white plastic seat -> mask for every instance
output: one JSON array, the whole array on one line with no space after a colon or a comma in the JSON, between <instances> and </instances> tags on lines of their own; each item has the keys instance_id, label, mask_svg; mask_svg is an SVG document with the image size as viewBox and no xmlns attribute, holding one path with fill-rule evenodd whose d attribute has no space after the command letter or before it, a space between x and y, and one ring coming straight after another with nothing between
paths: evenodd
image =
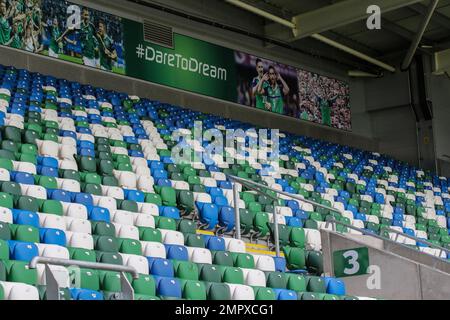
<instances>
[{"instance_id":1,"label":"white plastic seat","mask_svg":"<svg viewBox=\"0 0 450 320\"><path fill-rule=\"evenodd\" d=\"M138 202L138 209L140 213L145 214L150 214L154 216L159 216L159 208L156 204L150 203L142 203Z\"/></svg>"},{"instance_id":2,"label":"white plastic seat","mask_svg":"<svg viewBox=\"0 0 450 320\"><path fill-rule=\"evenodd\" d=\"M51 258L68 259L70 259L70 255L68 249L65 247L57 245L37 243L36 246L38 247L39 255L39 256Z\"/></svg>"},{"instance_id":3,"label":"white plastic seat","mask_svg":"<svg viewBox=\"0 0 450 320\"><path fill-rule=\"evenodd\" d=\"M201 177L200 179L202 184L206 187L217 187L217 183L215 179L211 178L209 178Z\"/></svg>"},{"instance_id":4,"label":"white plastic seat","mask_svg":"<svg viewBox=\"0 0 450 320\"><path fill-rule=\"evenodd\" d=\"M188 251L189 256L189 260L192 262L197 263L212 264L212 259L211 252L207 249L202 248L186 247Z\"/></svg>"},{"instance_id":5,"label":"white plastic seat","mask_svg":"<svg viewBox=\"0 0 450 320\"><path fill-rule=\"evenodd\" d=\"M156 242L141 241L141 243L143 251L143 255L147 257L162 258L166 259L166 251L164 246L162 243Z\"/></svg>"},{"instance_id":6,"label":"white plastic seat","mask_svg":"<svg viewBox=\"0 0 450 320\"><path fill-rule=\"evenodd\" d=\"M77 162L71 159L64 159L59 161L59 169L67 170L71 170L78 171L78 167Z\"/></svg>"},{"instance_id":7,"label":"white plastic seat","mask_svg":"<svg viewBox=\"0 0 450 320\"><path fill-rule=\"evenodd\" d=\"M64 179L56 178L59 189L72 192L81 192L81 186L79 182L75 180L69 179Z\"/></svg>"},{"instance_id":8,"label":"white plastic seat","mask_svg":"<svg viewBox=\"0 0 450 320\"><path fill-rule=\"evenodd\" d=\"M87 220L88 218L88 214L86 206L82 205L83 204L71 203L61 202L63 206L64 213L66 216L74 218Z\"/></svg>"},{"instance_id":9,"label":"white plastic seat","mask_svg":"<svg viewBox=\"0 0 450 320\"><path fill-rule=\"evenodd\" d=\"M13 224L13 215L11 210L7 208L1 207L0 208L0 222L9 223L9 224Z\"/></svg>"},{"instance_id":10,"label":"white plastic seat","mask_svg":"<svg viewBox=\"0 0 450 320\"><path fill-rule=\"evenodd\" d=\"M10 181L10 175L9 171L3 168L0 168L0 181Z\"/></svg>"},{"instance_id":11,"label":"white plastic seat","mask_svg":"<svg viewBox=\"0 0 450 320\"><path fill-rule=\"evenodd\" d=\"M436 220L439 227L443 228L447 228L447 220L445 216L436 216Z\"/></svg>"},{"instance_id":12,"label":"white plastic seat","mask_svg":"<svg viewBox=\"0 0 450 320\"><path fill-rule=\"evenodd\" d=\"M371 215L367 215L367 221L370 222L377 224L380 224L379 218L377 216Z\"/></svg>"},{"instance_id":13,"label":"white plastic seat","mask_svg":"<svg viewBox=\"0 0 450 320\"><path fill-rule=\"evenodd\" d=\"M47 198L47 192L45 188L41 186L37 185L29 185L27 188L25 195L33 197L38 199L42 199L46 200Z\"/></svg>"},{"instance_id":14,"label":"white plastic seat","mask_svg":"<svg viewBox=\"0 0 450 320\"><path fill-rule=\"evenodd\" d=\"M133 189L133 190L137 189L137 178L135 173L126 171L120 171L114 170L114 174L118 180L120 186L126 189Z\"/></svg>"},{"instance_id":15,"label":"white plastic seat","mask_svg":"<svg viewBox=\"0 0 450 320\"><path fill-rule=\"evenodd\" d=\"M102 185L102 192L104 196L110 197L121 200L124 200L125 197L123 189L118 187L106 186Z\"/></svg>"},{"instance_id":16,"label":"white plastic seat","mask_svg":"<svg viewBox=\"0 0 450 320\"><path fill-rule=\"evenodd\" d=\"M226 181L226 177L224 173L220 172L211 172L211 177L217 181Z\"/></svg>"},{"instance_id":17,"label":"white plastic seat","mask_svg":"<svg viewBox=\"0 0 450 320\"><path fill-rule=\"evenodd\" d=\"M43 228L47 228L58 229L64 231L66 230L66 222L64 218L53 214L48 214L38 213L39 217L40 226Z\"/></svg>"},{"instance_id":18,"label":"white plastic seat","mask_svg":"<svg viewBox=\"0 0 450 320\"><path fill-rule=\"evenodd\" d=\"M194 192L194 199L196 202L207 203L212 203L212 200L210 195L206 193L200 193Z\"/></svg>"},{"instance_id":19,"label":"white plastic seat","mask_svg":"<svg viewBox=\"0 0 450 320\"><path fill-rule=\"evenodd\" d=\"M134 225L134 220L136 213L130 212L131 211L119 210L114 211L116 212L111 213L111 220L112 222L124 225Z\"/></svg>"},{"instance_id":20,"label":"white plastic seat","mask_svg":"<svg viewBox=\"0 0 450 320\"><path fill-rule=\"evenodd\" d=\"M75 160L74 155L77 155L77 150L76 146L71 145L67 145L61 144L59 150L59 158L62 159Z\"/></svg>"},{"instance_id":21,"label":"white plastic seat","mask_svg":"<svg viewBox=\"0 0 450 320\"><path fill-rule=\"evenodd\" d=\"M246 300L250 301L255 300L255 295L254 290L250 286L235 284L226 284L230 287L231 300L237 301L235 300Z\"/></svg>"},{"instance_id":22,"label":"white plastic seat","mask_svg":"<svg viewBox=\"0 0 450 320\"><path fill-rule=\"evenodd\" d=\"M307 246L311 249L315 251L320 251L322 247L320 231L318 230L305 228L305 233Z\"/></svg>"},{"instance_id":23,"label":"white plastic seat","mask_svg":"<svg viewBox=\"0 0 450 320\"><path fill-rule=\"evenodd\" d=\"M256 269L263 271L272 272L276 270L275 266L275 262L273 258L273 257L265 255L257 255L253 254Z\"/></svg>"},{"instance_id":24,"label":"white plastic seat","mask_svg":"<svg viewBox=\"0 0 450 320\"><path fill-rule=\"evenodd\" d=\"M0 286L2 286L4 291L4 296L5 300L39 300L39 294L38 290L35 286L29 285L23 283L7 282L0 282Z\"/></svg>"},{"instance_id":25,"label":"white plastic seat","mask_svg":"<svg viewBox=\"0 0 450 320\"><path fill-rule=\"evenodd\" d=\"M172 183L173 188L177 190L185 190L189 191L190 189L189 183L188 183L185 181L171 181Z\"/></svg>"},{"instance_id":26,"label":"white plastic seat","mask_svg":"<svg viewBox=\"0 0 450 320\"><path fill-rule=\"evenodd\" d=\"M282 225L286 225L286 221L285 217L281 215L278 215L276 216L278 224ZM269 213L269 221L270 223L274 223L274 214Z\"/></svg>"},{"instance_id":27,"label":"white plastic seat","mask_svg":"<svg viewBox=\"0 0 450 320\"><path fill-rule=\"evenodd\" d=\"M117 238L128 239L139 240L139 232L138 228L132 225L124 225L116 223L113 223L115 227L116 232L116 236Z\"/></svg>"},{"instance_id":28,"label":"white plastic seat","mask_svg":"<svg viewBox=\"0 0 450 320\"><path fill-rule=\"evenodd\" d=\"M66 234L67 241L68 245L68 247L80 248L92 250L94 249L94 243L93 238L90 234L80 233L76 233L67 231Z\"/></svg>"},{"instance_id":29,"label":"white plastic seat","mask_svg":"<svg viewBox=\"0 0 450 320\"><path fill-rule=\"evenodd\" d=\"M137 255L126 254L120 253L121 257L122 255L123 263L124 265L134 267L139 274L144 274L148 275L149 273L149 268L148 261L145 257Z\"/></svg>"},{"instance_id":30,"label":"white plastic seat","mask_svg":"<svg viewBox=\"0 0 450 320\"><path fill-rule=\"evenodd\" d=\"M150 176L140 175L142 176L138 176L137 181L137 188L142 191L147 192L153 192L154 180L154 178Z\"/></svg>"},{"instance_id":31,"label":"white plastic seat","mask_svg":"<svg viewBox=\"0 0 450 320\"><path fill-rule=\"evenodd\" d=\"M48 265L48 266L52 272L53 275L58 284L60 288L66 288L70 287L70 279L68 270L64 267L62 266ZM38 282L39 285L46 285L46 280L45 265L43 264L38 264L37 266Z\"/></svg>"},{"instance_id":32,"label":"white plastic seat","mask_svg":"<svg viewBox=\"0 0 450 320\"><path fill-rule=\"evenodd\" d=\"M292 217L293 215L292 209L289 207L275 207L275 209L277 212L277 214L285 216Z\"/></svg>"},{"instance_id":33,"label":"white plastic seat","mask_svg":"<svg viewBox=\"0 0 450 320\"><path fill-rule=\"evenodd\" d=\"M301 207L301 209L307 212L314 212L314 208L312 204L308 203L303 203Z\"/></svg>"},{"instance_id":34,"label":"white plastic seat","mask_svg":"<svg viewBox=\"0 0 450 320\"><path fill-rule=\"evenodd\" d=\"M242 270L244 277L245 285L252 286L262 287L266 287L266 278L264 272L260 270L252 269L247 269L243 268L240 270Z\"/></svg>"},{"instance_id":35,"label":"white plastic seat","mask_svg":"<svg viewBox=\"0 0 450 320\"><path fill-rule=\"evenodd\" d=\"M108 209L111 212L115 211L117 208L117 203L115 199L111 197L99 196L92 195L94 204L96 206Z\"/></svg>"},{"instance_id":36,"label":"white plastic seat","mask_svg":"<svg viewBox=\"0 0 450 320\"><path fill-rule=\"evenodd\" d=\"M134 220L134 225L138 227L144 227L155 228L155 220L153 215L149 213L143 214L145 213L140 213L142 214L136 214Z\"/></svg>"},{"instance_id":37,"label":"white plastic seat","mask_svg":"<svg viewBox=\"0 0 450 320\"><path fill-rule=\"evenodd\" d=\"M223 238L225 242L225 244L227 251L231 252L240 253L246 253L246 248L245 243L244 241L232 238Z\"/></svg>"},{"instance_id":38,"label":"white plastic seat","mask_svg":"<svg viewBox=\"0 0 450 320\"><path fill-rule=\"evenodd\" d=\"M160 230L162 237L163 243L169 245L184 245L184 237L183 233L176 231L160 229Z\"/></svg>"},{"instance_id":39,"label":"white plastic seat","mask_svg":"<svg viewBox=\"0 0 450 320\"><path fill-rule=\"evenodd\" d=\"M133 171L135 172L136 176L150 176L151 174L150 168L147 167L149 166L133 166L134 170Z\"/></svg>"},{"instance_id":40,"label":"white plastic seat","mask_svg":"<svg viewBox=\"0 0 450 320\"><path fill-rule=\"evenodd\" d=\"M25 172L31 174L37 174L37 168L33 163L25 162L16 162L14 161L13 163L15 172L16 171Z\"/></svg>"},{"instance_id":41,"label":"white plastic seat","mask_svg":"<svg viewBox=\"0 0 450 320\"><path fill-rule=\"evenodd\" d=\"M46 156L56 158L58 158L58 152L59 150L58 143L53 141L47 140L36 140L37 146L38 146L39 154L42 156Z\"/></svg>"},{"instance_id":42,"label":"white plastic seat","mask_svg":"<svg viewBox=\"0 0 450 320\"><path fill-rule=\"evenodd\" d=\"M65 217L66 225L66 230L69 231L73 232L91 234L92 232L91 222L88 220L69 217Z\"/></svg>"}]
</instances>

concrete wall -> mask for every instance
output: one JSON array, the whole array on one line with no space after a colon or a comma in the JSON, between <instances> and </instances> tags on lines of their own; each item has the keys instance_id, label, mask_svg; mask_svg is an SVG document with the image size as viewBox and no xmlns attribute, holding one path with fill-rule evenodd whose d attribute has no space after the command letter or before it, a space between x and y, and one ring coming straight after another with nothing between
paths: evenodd
<instances>
[{"instance_id":1,"label":"concrete wall","mask_svg":"<svg viewBox=\"0 0 450 320\"><path fill-rule=\"evenodd\" d=\"M441 158L445 155L450 155L450 79L445 76L430 76L430 88L433 105L434 118L433 122L436 153L437 158Z\"/></svg>"},{"instance_id":2,"label":"concrete wall","mask_svg":"<svg viewBox=\"0 0 450 320\"><path fill-rule=\"evenodd\" d=\"M418 252L413 252L410 248L407 252L399 248L394 248L395 244L388 247L372 237L360 236L353 236L349 237L339 234L322 230L321 233L324 258L324 270L326 274L333 276L333 252L348 249L367 247L369 251L369 265L378 267L379 272L375 274L341 278L345 283L348 295L379 298L393 300L445 300L450 298L450 276L449 272L450 264ZM373 279L379 279L380 287L374 287L367 284L374 284ZM419 262L415 259L423 259Z\"/></svg>"}]
</instances>

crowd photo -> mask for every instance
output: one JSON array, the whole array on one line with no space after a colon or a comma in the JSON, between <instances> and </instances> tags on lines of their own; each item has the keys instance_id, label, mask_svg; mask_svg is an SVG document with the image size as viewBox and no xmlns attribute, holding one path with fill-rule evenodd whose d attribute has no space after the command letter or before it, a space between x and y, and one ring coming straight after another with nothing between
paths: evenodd
<instances>
[{"instance_id":1,"label":"crowd photo","mask_svg":"<svg viewBox=\"0 0 450 320\"><path fill-rule=\"evenodd\" d=\"M323 76L307 71L299 70L298 74L299 108L299 118L332 127L348 131L351 131L351 114L349 97L350 93L348 84L341 81Z\"/></svg>"},{"instance_id":2,"label":"crowd photo","mask_svg":"<svg viewBox=\"0 0 450 320\"><path fill-rule=\"evenodd\" d=\"M58 0L0 0L0 44L23 50L77 63L96 68L117 73L124 74L125 70L123 35L123 29L121 19L117 17L84 7L78 7L78 19L79 23L74 25L68 25L68 7L72 5L70 2Z\"/></svg>"}]
</instances>

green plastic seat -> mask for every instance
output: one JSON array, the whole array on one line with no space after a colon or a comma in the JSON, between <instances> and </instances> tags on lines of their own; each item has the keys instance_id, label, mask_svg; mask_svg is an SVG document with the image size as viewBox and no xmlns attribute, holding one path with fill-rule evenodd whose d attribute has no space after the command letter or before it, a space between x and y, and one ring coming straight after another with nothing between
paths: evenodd
<instances>
[{"instance_id":1,"label":"green plastic seat","mask_svg":"<svg viewBox=\"0 0 450 320\"><path fill-rule=\"evenodd\" d=\"M79 182L81 181L81 177L79 172L78 171L70 170L62 170L61 174L60 172L60 177L64 179L70 179L75 180Z\"/></svg>"},{"instance_id":2,"label":"green plastic seat","mask_svg":"<svg viewBox=\"0 0 450 320\"><path fill-rule=\"evenodd\" d=\"M6 126L2 128L3 137L2 138L6 140L10 140L14 142L18 142L20 143L22 139L21 138L21 129L18 128L13 126Z\"/></svg>"},{"instance_id":3,"label":"green plastic seat","mask_svg":"<svg viewBox=\"0 0 450 320\"><path fill-rule=\"evenodd\" d=\"M182 281L182 296L184 299L191 300L196 300L198 301L207 299L207 295L205 286L203 282L192 280L188 280L186 281Z\"/></svg>"},{"instance_id":4,"label":"green plastic seat","mask_svg":"<svg viewBox=\"0 0 450 320\"><path fill-rule=\"evenodd\" d=\"M242 235L246 235L250 233L252 231L253 227L253 222L255 218L255 213L251 212L248 210L244 209L240 209L240 217L241 233Z\"/></svg>"},{"instance_id":5,"label":"green plastic seat","mask_svg":"<svg viewBox=\"0 0 450 320\"><path fill-rule=\"evenodd\" d=\"M25 154L36 155L38 154L38 150L36 146L37 145L31 144L23 144L20 149L20 153Z\"/></svg>"},{"instance_id":6,"label":"green plastic seat","mask_svg":"<svg viewBox=\"0 0 450 320\"><path fill-rule=\"evenodd\" d=\"M175 261L173 262L174 266L174 269L176 277L180 279L191 280L198 280L199 278L199 272L197 264L187 261Z\"/></svg>"},{"instance_id":7,"label":"green plastic seat","mask_svg":"<svg viewBox=\"0 0 450 320\"><path fill-rule=\"evenodd\" d=\"M308 301L313 300L322 300L322 296L321 296L317 293L308 292L304 292L302 293L298 293L299 299L300 300L304 300Z\"/></svg>"},{"instance_id":8,"label":"green plastic seat","mask_svg":"<svg viewBox=\"0 0 450 320\"><path fill-rule=\"evenodd\" d=\"M157 194L147 193L145 198L145 202L148 203L152 203L157 205L158 206L162 206L162 201L161 197Z\"/></svg>"},{"instance_id":9,"label":"green plastic seat","mask_svg":"<svg viewBox=\"0 0 450 320\"><path fill-rule=\"evenodd\" d=\"M13 198L10 194L2 192L0 192L0 207L3 207L11 209L13 208Z\"/></svg>"},{"instance_id":10,"label":"green plastic seat","mask_svg":"<svg viewBox=\"0 0 450 320\"><path fill-rule=\"evenodd\" d=\"M20 196L21 194L21 188L19 184L14 182L8 181L1 183L1 192L6 193L17 196Z\"/></svg>"},{"instance_id":11,"label":"green plastic seat","mask_svg":"<svg viewBox=\"0 0 450 320\"><path fill-rule=\"evenodd\" d=\"M10 228L11 228L14 240L18 241L35 243L39 243L40 241L39 233L39 229L35 227L31 226L23 225L11 225Z\"/></svg>"},{"instance_id":12,"label":"green plastic seat","mask_svg":"<svg viewBox=\"0 0 450 320\"><path fill-rule=\"evenodd\" d=\"M4 222L0 222L0 239L3 240L7 241L12 239L12 232L9 224L8 224ZM8 255L9 257L9 254Z\"/></svg>"},{"instance_id":13,"label":"green plastic seat","mask_svg":"<svg viewBox=\"0 0 450 320\"><path fill-rule=\"evenodd\" d=\"M86 289L98 291L100 290L100 279L98 271L93 269L80 268L78 272L79 278L80 279L75 279L78 277L74 277L74 280L78 280L81 288Z\"/></svg>"},{"instance_id":14,"label":"green plastic seat","mask_svg":"<svg viewBox=\"0 0 450 320\"><path fill-rule=\"evenodd\" d=\"M230 252L222 251L217 251L213 253L213 264L218 265L232 267L234 266L234 262L232 254Z\"/></svg>"},{"instance_id":15,"label":"green plastic seat","mask_svg":"<svg viewBox=\"0 0 450 320\"><path fill-rule=\"evenodd\" d=\"M223 283L208 283L206 284L207 296L208 300L217 300L226 301L231 300L231 295L229 286Z\"/></svg>"},{"instance_id":16,"label":"green plastic seat","mask_svg":"<svg viewBox=\"0 0 450 320\"><path fill-rule=\"evenodd\" d=\"M312 273L318 274L319 275L323 273L323 258L322 253L315 251L306 251L306 265L308 270Z\"/></svg>"},{"instance_id":17,"label":"green plastic seat","mask_svg":"<svg viewBox=\"0 0 450 320\"><path fill-rule=\"evenodd\" d=\"M91 194L97 196L101 196L103 195L101 185L99 184L84 184L82 187L82 191L85 193Z\"/></svg>"},{"instance_id":18,"label":"green plastic seat","mask_svg":"<svg viewBox=\"0 0 450 320\"><path fill-rule=\"evenodd\" d=\"M159 216L158 216L156 217L155 218L155 223L157 228L162 229L176 231L177 225L177 224L176 220L171 218Z\"/></svg>"},{"instance_id":19,"label":"green plastic seat","mask_svg":"<svg viewBox=\"0 0 450 320\"><path fill-rule=\"evenodd\" d=\"M195 234L197 229L196 223L193 222L193 221L185 219L179 219L177 223L177 229L178 231L183 233L184 234Z\"/></svg>"},{"instance_id":20,"label":"green plastic seat","mask_svg":"<svg viewBox=\"0 0 450 320\"><path fill-rule=\"evenodd\" d=\"M135 294L142 295L152 296L156 296L156 285L154 280L152 276L146 275L140 275L138 279L133 279L132 284L132 286L135 292Z\"/></svg>"},{"instance_id":21,"label":"green plastic seat","mask_svg":"<svg viewBox=\"0 0 450 320\"><path fill-rule=\"evenodd\" d=\"M326 284L324 279L320 277L314 276L308 276L304 279L306 279L307 285L307 291L309 292L322 293L326 293L327 287L326 289Z\"/></svg>"},{"instance_id":22,"label":"green plastic seat","mask_svg":"<svg viewBox=\"0 0 450 320\"><path fill-rule=\"evenodd\" d=\"M130 200L117 200L117 207L121 210L123 210L138 213L139 211L137 202Z\"/></svg>"},{"instance_id":23,"label":"green plastic seat","mask_svg":"<svg viewBox=\"0 0 450 320\"><path fill-rule=\"evenodd\" d=\"M139 237L141 241L154 242L162 242L162 238L161 231L158 229L156 229L148 227L138 227L139 231Z\"/></svg>"},{"instance_id":24,"label":"green plastic seat","mask_svg":"<svg viewBox=\"0 0 450 320\"><path fill-rule=\"evenodd\" d=\"M261 213L256 213L254 223L254 230L259 233L259 236L262 237L266 236L269 232L269 225L268 227L269 219L269 215L266 213L259 212Z\"/></svg>"},{"instance_id":25,"label":"green plastic seat","mask_svg":"<svg viewBox=\"0 0 450 320\"><path fill-rule=\"evenodd\" d=\"M96 259L96 253L92 250L80 248L74 248L68 247L69 252L71 260L76 260L90 262L97 262Z\"/></svg>"},{"instance_id":26,"label":"green plastic seat","mask_svg":"<svg viewBox=\"0 0 450 320\"><path fill-rule=\"evenodd\" d=\"M36 286L38 282L37 277L37 270L29 268L29 262L21 261L4 261L5 266L7 271L7 282L16 282L23 283Z\"/></svg>"},{"instance_id":27,"label":"green plastic seat","mask_svg":"<svg viewBox=\"0 0 450 320\"><path fill-rule=\"evenodd\" d=\"M198 265L199 269L199 279L203 281L219 283L223 282L222 281L222 274L220 266L214 265L204 264L202 265Z\"/></svg>"},{"instance_id":28,"label":"green plastic seat","mask_svg":"<svg viewBox=\"0 0 450 320\"><path fill-rule=\"evenodd\" d=\"M287 268L290 270L295 270L304 269L306 264L306 257L305 250L301 248L297 247L283 247L283 252L285 256L286 260Z\"/></svg>"},{"instance_id":29,"label":"green plastic seat","mask_svg":"<svg viewBox=\"0 0 450 320\"><path fill-rule=\"evenodd\" d=\"M244 276L242 271L240 268L230 267L221 266L222 270L222 281L226 283L235 284L244 284Z\"/></svg>"},{"instance_id":30,"label":"green plastic seat","mask_svg":"<svg viewBox=\"0 0 450 320\"><path fill-rule=\"evenodd\" d=\"M119 265L123 265L123 261L122 257L118 253L106 252L97 251L96 254L96 258L97 262L101 263ZM107 290L110 291L112 290Z\"/></svg>"},{"instance_id":31,"label":"green plastic seat","mask_svg":"<svg viewBox=\"0 0 450 320\"><path fill-rule=\"evenodd\" d=\"M253 287L254 292L255 296L255 300L259 300L266 301L276 300L276 295L272 288L262 287Z\"/></svg>"},{"instance_id":32,"label":"green plastic seat","mask_svg":"<svg viewBox=\"0 0 450 320\"><path fill-rule=\"evenodd\" d=\"M120 273L116 272L108 271L98 271L100 280L100 286L103 291L116 293L117 292L121 292L122 290L121 281L121 277Z\"/></svg>"},{"instance_id":33,"label":"green plastic seat","mask_svg":"<svg viewBox=\"0 0 450 320\"><path fill-rule=\"evenodd\" d=\"M206 246L203 236L195 234L187 234L185 237L185 245L191 247L205 248Z\"/></svg>"},{"instance_id":34,"label":"green plastic seat","mask_svg":"<svg viewBox=\"0 0 450 320\"><path fill-rule=\"evenodd\" d=\"M40 207L40 202L36 198L28 196L20 196L15 199L15 207L18 209L35 212L38 212Z\"/></svg>"},{"instance_id":35,"label":"green plastic seat","mask_svg":"<svg viewBox=\"0 0 450 320\"><path fill-rule=\"evenodd\" d=\"M97 169L95 158L89 157L79 157L78 162L78 166L80 171L83 172L87 172L96 173Z\"/></svg>"},{"instance_id":36,"label":"green plastic seat","mask_svg":"<svg viewBox=\"0 0 450 320\"><path fill-rule=\"evenodd\" d=\"M64 212L63 211L63 207L61 202L56 200L44 200L41 205L40 212L45 213L54 214L59 216L63 216Z\"/></svg>"},{"instance_id":37,"label":"green plastic seat","mask_svg":"<svg viewBox=\"0 0 450 320\"><path fill-rule=\"evenodd\" d=\"M4 140L1 142L1 146L2 150L11 151L9 152L15 153L19 152L21 144L20 143L9 140Z\"/></svg>"},{"instance_id":38,"label":"green plastic seat","mask_svg":"<svg viewBox=\"0 0 450 320\"><path fill-rule=\"evenodd\" d=\"M91 221L91 227L93 235L115 237L116 232L115 231L115 226L112 224L105 222L97 222Z\"/></svg>"},{"instance_id":39,"label":"green plastic seat","mask_svg":"<svg viewBox=\"0 0 450 320\"><path fill-rule=\"evenodd\" d=\"M292 228L290 234L290 245L296 247L301 248L305 248L306 240L305 232L303 228Z\"/></svg>"},{"instance_id":40,"label":"green plastic seat","mask_svg":"<svg viewBox=\"0 0 450 320\"><path fill-rule=\"evenodd\" d=\"M190 214L195 208L194 200L194 196L192 192L185 190L181 190L177 192L177 197L178 207L186 212L186 214Z\"/></svg>"},{"instance_id":41,"label":"green plastic seat","mask_svg":"<svg viewBox=\"0 0 450 320\"><path fill-rule=\"evenodd\" d=\"M306 279L304 276L296 274L286 274L287 280L287 289L296 291L297 292L302 292L306 291L307 287L307 284Z\"/></svg>"},{"instance_id":42,"label":"green plastic seat","mask_svg":"<svg viewBox=\"0 0 450 320\"><path fill-rule=\"evenodd\" d=\"M280 272L265 272L266 276L266 283L267 287L275 288L280 289L286 289L287 285L287 280L285 274Z\"/></svg>"},{"instance_id":43,"label":"green plastic seat","mask_svg":"<svg viewBox=\"0 0 450 320\"><path fill-rule=\"evenodd\" d=\"M119 252L126 254L141 255L142 255L142 246L140 242L140 241L135 240L131 239L118 239L119 248Z\"/></svg>"},{"instance_id":44,"label":"green plastic seat","mask_svg":"<svg viewBox=\"0 0 450 320\"><path fill-rule=\"evenodd\" d=\"M9 260L9 247L7 241L5 239L1 239L0 237L0 261L5 260ZM6 281L4 280L0 280L1 281Z\"/></svg>"},{"instance_id":45,"label":"green plastic seat","mask_svg":"<svg viewBox=\"0 0 450 320\"><path fill-rule=\"evenodd\" d=\"M0 158L6 159L11 161L15 161L16 160L16 156L14 152L7 150L1 149L0 152Z\"/></svg>"},{"instance_id":46,"label":"green plastic seat","mask_svg":"<svg viewBox=\"0 0 450 320\"><path fill-rule=\"evenodd\" d=\"M102 175L104 176L107 175L113 175L114 165L112 161L110 160L101 160L99 161L98 170L99 168L98 172Z\"/></svg>"},{"instance_id":47,"label":"green plastic seat","mask_svg":"<svg viewBox=\"0 0 450 320\"><path fill-rule=\"evenodd\" d=\"M108 186L118 187L119 185L118 179L113 176L104 176L102 179L103 185Z\"/></svg>"},{"instance_id":48,"label":"green plastic seat","mask_svg":"<svg viewBox=\"0 0 450 320\"><path fill-rule=\"evenodd\" d=\"M163 206L168 206L175 207L177 206L176 197L176 192L174 188L165 186L161 188L159 193L161 197Z\"/></svg>"},{"instance_id":49,"label":"green plastic seat","mask_svg":"<svg viewBox=\"0 0 450 320\"><path fill-rule=\"evenodd\" d=\"M236 253L232 252L231 255L233 259L234 265L236 267L248 269L254 269L255 267L255 262L253 256L253 255L245 253Z\"/></svg>"},{"instance_id":50,"label":"green plastic seat","mask_svg":"<svg viewBox=\"0 0 450 320\"><path fill-rule=\"evenodd\" d=\"M111 252L116 253L119 251L119 247L117 239L115 237L101 236L95 236L94 238L96 250L106 252Z\"/></svg>"},{"instance_id":51,"label":"green plastic seat","mask_svg":"<svg viewBox=\"0 0 450 320\"><path fill-rule=\"evenodd\" d=\"M4 158L0 158L0 168L1 168L5 169L9 171L13 171L14 169L12 160Z\"/></svg>"}]
</instances>

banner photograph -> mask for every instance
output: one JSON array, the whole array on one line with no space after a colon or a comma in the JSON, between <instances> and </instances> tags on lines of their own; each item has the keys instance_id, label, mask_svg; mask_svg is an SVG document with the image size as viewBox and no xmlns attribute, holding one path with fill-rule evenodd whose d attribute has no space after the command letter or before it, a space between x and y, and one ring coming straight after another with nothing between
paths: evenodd
<instances>
[{"instance_id":1,"label":"banner photograph","mask_svg":"<svg viewBox=\"0 0 450 320\"><path fill-rule=\"evenodd\" d=\"M174 33L174 48L169 48L145 41L143 24L61 0L0 0L0 44L55 58L184 90L295 118L309 121L344 130L351 131L350 89L347 83L263 58L230 49L180 34Z\"/></svg>"},{"instance_id":2,"label":"banner photograph","mask_svg":"<svg viewBox=\"0 0 450 320\"><path fill-rule=\"evenodd\" d=\"M125 65L123 47L123 31L121 18L85 7L78 6L66 1L56 0L0 0L0 44L5 45L35 53L120 74L125 74Z\"/></svg>"}]
</instances>

